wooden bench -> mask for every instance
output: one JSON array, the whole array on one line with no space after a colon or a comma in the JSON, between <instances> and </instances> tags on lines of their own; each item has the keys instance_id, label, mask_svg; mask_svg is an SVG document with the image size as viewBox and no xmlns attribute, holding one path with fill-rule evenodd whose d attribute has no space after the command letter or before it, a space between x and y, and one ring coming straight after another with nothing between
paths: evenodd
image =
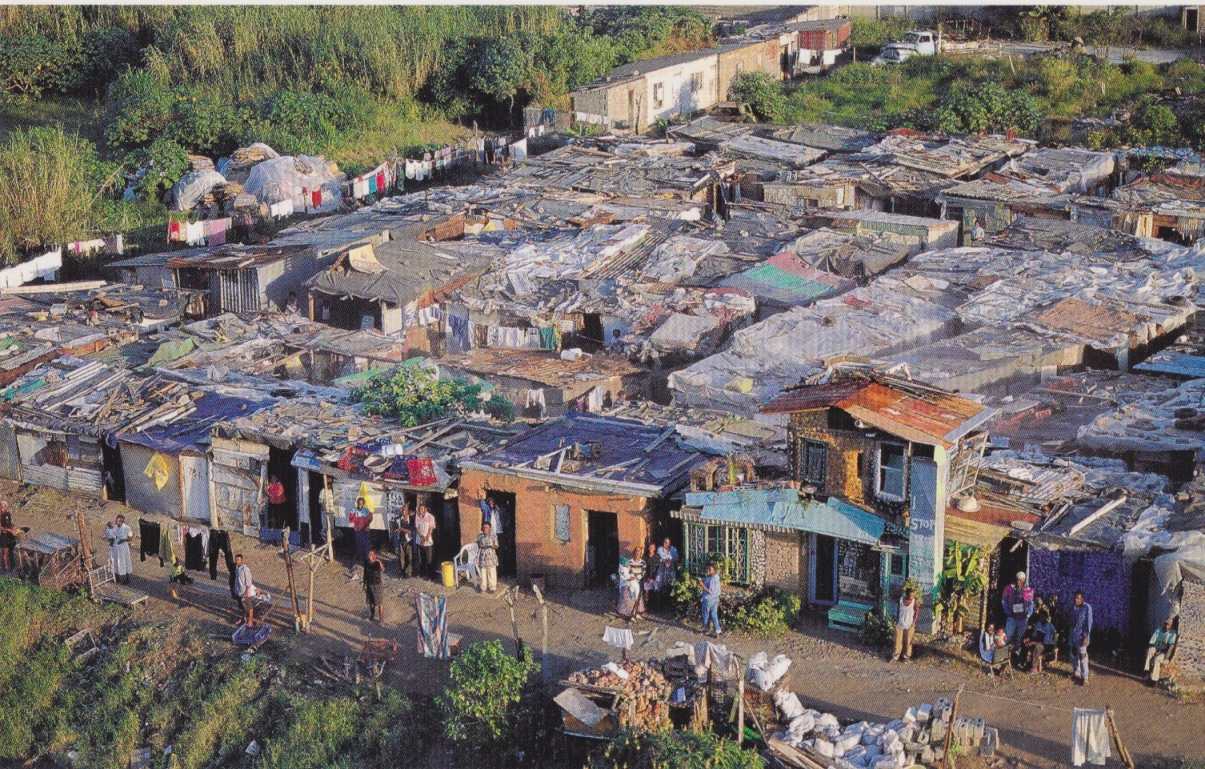
<instances>
[{"instance_id":1,"label":"wooden bench","mask_svg":"<svg viewBox=\"0 0 1205 769\"><path fill-rule=\"evenodd\" d=\"M828 628L848 632L858 632L864 624L866 613L874 608L871 604L846 599L842 599L827 612Z\"/></svg>"}]
</instances>

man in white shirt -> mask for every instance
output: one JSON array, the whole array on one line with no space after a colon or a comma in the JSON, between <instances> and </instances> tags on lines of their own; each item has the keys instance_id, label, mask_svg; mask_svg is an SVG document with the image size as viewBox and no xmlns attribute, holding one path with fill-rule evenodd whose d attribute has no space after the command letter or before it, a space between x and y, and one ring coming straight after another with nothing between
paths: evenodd
<instances>
[{"instance_id":1,"label":"man in white shirt","mask_svg":"<svg viewBox=\"0 0 1205 769\"><path fill-rule=\"evenodd\" d=\"M919 604L914 595L913 589L909 587L905 589L899 601L894 643L894 650L891 662L901 661L901 652L903 662L910 662L912 655L912 645Z\"/></svg>"},{"instance_id":2,"label":"man in white shirt","mask_svg":"<svg viewBox=\"0 0 1205 769\"><path fill-rule=\"evenodd\" d=\"M426 505L420 505L415 521L415 534L420 555L420 574L428 577L432 574L434 554L434 540L436 525L435 519Z\"/></svg>"}]
</instances>

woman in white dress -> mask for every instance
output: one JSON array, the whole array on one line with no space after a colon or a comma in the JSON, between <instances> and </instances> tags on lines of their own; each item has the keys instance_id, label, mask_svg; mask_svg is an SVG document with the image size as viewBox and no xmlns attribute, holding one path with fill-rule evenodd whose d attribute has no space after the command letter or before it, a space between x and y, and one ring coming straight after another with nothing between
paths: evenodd
<instances>
[{"instance_id":1,"label":"woman in white dress","mask_svg":"<svg viewBox=\"0 0 1205 769\"><path fill-rule=\"evenodd\" d=\"M129 543L132 539L132 530L125 521L124 516L118 515L114 521L106 525L104 537L108 541L110 550L110 560L116 581L123 584L128 584L132 568L131 552Z\"/></svg>"}]
</instances>

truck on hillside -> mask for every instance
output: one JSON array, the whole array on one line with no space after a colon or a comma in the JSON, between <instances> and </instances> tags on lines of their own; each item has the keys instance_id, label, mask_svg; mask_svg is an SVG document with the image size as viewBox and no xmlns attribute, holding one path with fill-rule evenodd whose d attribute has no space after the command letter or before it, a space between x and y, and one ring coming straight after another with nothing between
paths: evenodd
<instances>
[{"instance_id":1,"label":"truck on hillside","mask_svg":"<svg viewBox=\"0 0 1205 769\"><path fill-rule=\"evenodd\" d=\"M940 51L941 43L939 34L930 30L917 30L906 33L902 41L889 43L883 46L879 55L872 60L872 65L897 64L916 56L931 56L936 54Z\"/></svg>"}]
</instances>

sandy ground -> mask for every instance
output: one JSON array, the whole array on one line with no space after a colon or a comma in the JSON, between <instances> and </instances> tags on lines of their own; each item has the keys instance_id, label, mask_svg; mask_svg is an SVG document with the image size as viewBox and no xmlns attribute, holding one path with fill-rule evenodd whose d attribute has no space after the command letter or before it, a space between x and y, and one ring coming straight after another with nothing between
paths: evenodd
<instances>
[{"instance_id":1,"label":"sandy ground","mask_svg":"<svg viewBox=\"0 0 1205 769\"><path fill-rule=\"evenodd\" d=\"M722 640L743 655L762 650L791 656L790 685L808 705L846 718L883 721L899 717L907 707L951 696L963 686L961 712L983 718L1001 731L1002 755L1014 766L1043 768L1069 765L1072 708L1113 706L1123 738L1140 767L1178 767L1181 759L1205 760L1205 703L1180 701L1128 674L1097 667L1088 687L1073 686L1065 661L1039 677L1017 672L1011 680L998 681L983 675L968 654L922 643L912 664L892 664L848 634L827 630L819 616L805 618L798 630L772 642L728 633ZM361 583L350 579L346 561L328 564L318 573L315 592L316 615L310 635L293 636L284 563L277 549L236 535L235 548L244 554L258 584L275 595L274 634L297 660L354 655L365 638L398 639L402 652L387 674L392 682L406 691L432 693L442 684L448 663L420 658L415 651L414 592L448 594L449 629L468 641L512 638L510 610L500 597L479 594L469 587L447 591L431 580L386 577L386 624L368 621ZM612 614L610 591L554 591L548 596L549 630L546 676L554 682L574 670L615 659L619 653L600 642L605 625L620 623ZM138 611L157 615L181 611L205 633L229 633L235 616L223 569L213 583L205 572L193 572L196 583L182 592L180 602L169 596L165 572L154 559L140 562L135 555L133 585L151 597ZM138 513L118 505L0 481L0 498L10 501L18 526L75 534L72 510L86 509L99 553L104 520L123 511L137 533ZM634 627L637 637L633 658L658 657L676 641L699 641L699 627L665 616L654 616ZM537 600L526 588L517 597L515 615L521 637L539 653L541 635ZM394 571L393 557L387 557L387 568Z\"/></svg>"}]
</instances>

